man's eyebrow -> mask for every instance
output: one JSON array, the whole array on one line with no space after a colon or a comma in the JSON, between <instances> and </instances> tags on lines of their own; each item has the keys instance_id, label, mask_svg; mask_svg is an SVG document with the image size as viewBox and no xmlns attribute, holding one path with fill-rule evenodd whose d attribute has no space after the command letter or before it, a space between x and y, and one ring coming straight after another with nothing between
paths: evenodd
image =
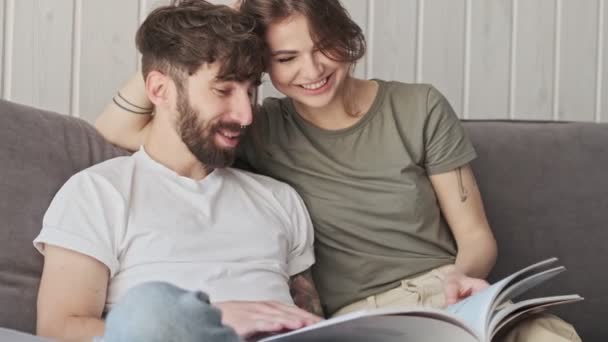
<instances>
[{"instance_id":1,"label":"man's eyebrow","mask_svg":"<svg viewBox=\"0 0 608 342\"><path fill-rule=\"evenodd\" d=\"M222 79L215 77L211 82L212 85L225 85L229 84L234 81L233 80L227 79Z\"/></svg>"}]
</instances>

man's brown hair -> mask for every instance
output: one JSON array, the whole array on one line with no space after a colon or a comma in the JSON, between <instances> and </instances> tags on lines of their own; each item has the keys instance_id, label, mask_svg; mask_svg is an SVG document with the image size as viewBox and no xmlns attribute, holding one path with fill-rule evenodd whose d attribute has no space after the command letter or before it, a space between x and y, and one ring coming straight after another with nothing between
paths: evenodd
<instances>
[{"instance_id":1,"label":"man's brown hair","mask_svg":"<svg viewBox=\"0 0 608 342\"><path fill-rule=\"evenodd\" d=\"M204 63L220 62L220 67L217 78L226 81L251 81L258 83L265 66L264 61L265 45L262 38L256 34L256 21L250 16L241 13L225 5L214 5L202 0L174 0L170 5L160 7L151 12L138 30L136 36L136 45L142 56L142 72L145 79L150 71L157 70L172 77L179 88L185 75L193 75Z\"/></svg>"}]
</instances>

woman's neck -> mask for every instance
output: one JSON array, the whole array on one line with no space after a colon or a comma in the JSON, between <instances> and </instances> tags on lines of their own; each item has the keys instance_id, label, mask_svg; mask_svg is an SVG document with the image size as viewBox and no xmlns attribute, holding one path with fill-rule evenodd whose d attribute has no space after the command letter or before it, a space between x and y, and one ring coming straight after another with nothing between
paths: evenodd
<instances>
[{"instance_id":1,"label":"woman's neck","mask_svg":"<svg viewBox=\"0 0 608 342\"><path fill-rule=\"evenodd\" d=\"M373 81L352 78L348 78L341 87L332 101L326 106L319 108L314 108L306 106L301 103L294 101L294 106L299 115L307 121L320 128L327 130L338 130L347 128L358 122L369 110L375 98L378 88L378 84Z\"/></svg>"}]
</instances>

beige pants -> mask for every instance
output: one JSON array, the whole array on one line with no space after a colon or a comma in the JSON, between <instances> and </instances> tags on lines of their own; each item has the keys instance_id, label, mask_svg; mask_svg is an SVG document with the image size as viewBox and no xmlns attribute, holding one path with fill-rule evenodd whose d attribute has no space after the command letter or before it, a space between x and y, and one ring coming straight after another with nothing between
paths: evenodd
<instances>
[{"instance_id":1,"label":"beige pants","mask_svg":"<svg viewBox=\"0 0 608 342\"><path fill-rule=\"evenodd\" d=\"M334 317L358 310L376 308L399 307L422 307L443 308L445 304L443 289L444 266L417 277L402 280L400 287L375 295L343 307L335 313ZM534 314L518 322L509 330L496 337L493 341L508 342L546 342L581 341L573 326L555 316L548 314Z\"/></svg>"}]
</instances>

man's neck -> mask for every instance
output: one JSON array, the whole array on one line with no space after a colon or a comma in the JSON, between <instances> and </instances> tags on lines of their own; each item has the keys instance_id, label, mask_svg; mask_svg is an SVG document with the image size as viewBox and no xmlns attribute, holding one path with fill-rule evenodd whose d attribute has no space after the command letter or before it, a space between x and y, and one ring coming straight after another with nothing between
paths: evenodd
<instances>
[{"instance_id":1,"label":"man's neck","mask_svg":"<svg viewBox=\"0 0 608 342\"><path fill-rule=\"evenodd\" d=\"M144 148L146 152L152 159L161 164L174 171L179 175L197 180L205 178L212 170L203 165L190 151L172 127L173 123L169 122L166 118L159 115L153 120L151 129L144 143Z\"/></svg>"}]
</instances>

